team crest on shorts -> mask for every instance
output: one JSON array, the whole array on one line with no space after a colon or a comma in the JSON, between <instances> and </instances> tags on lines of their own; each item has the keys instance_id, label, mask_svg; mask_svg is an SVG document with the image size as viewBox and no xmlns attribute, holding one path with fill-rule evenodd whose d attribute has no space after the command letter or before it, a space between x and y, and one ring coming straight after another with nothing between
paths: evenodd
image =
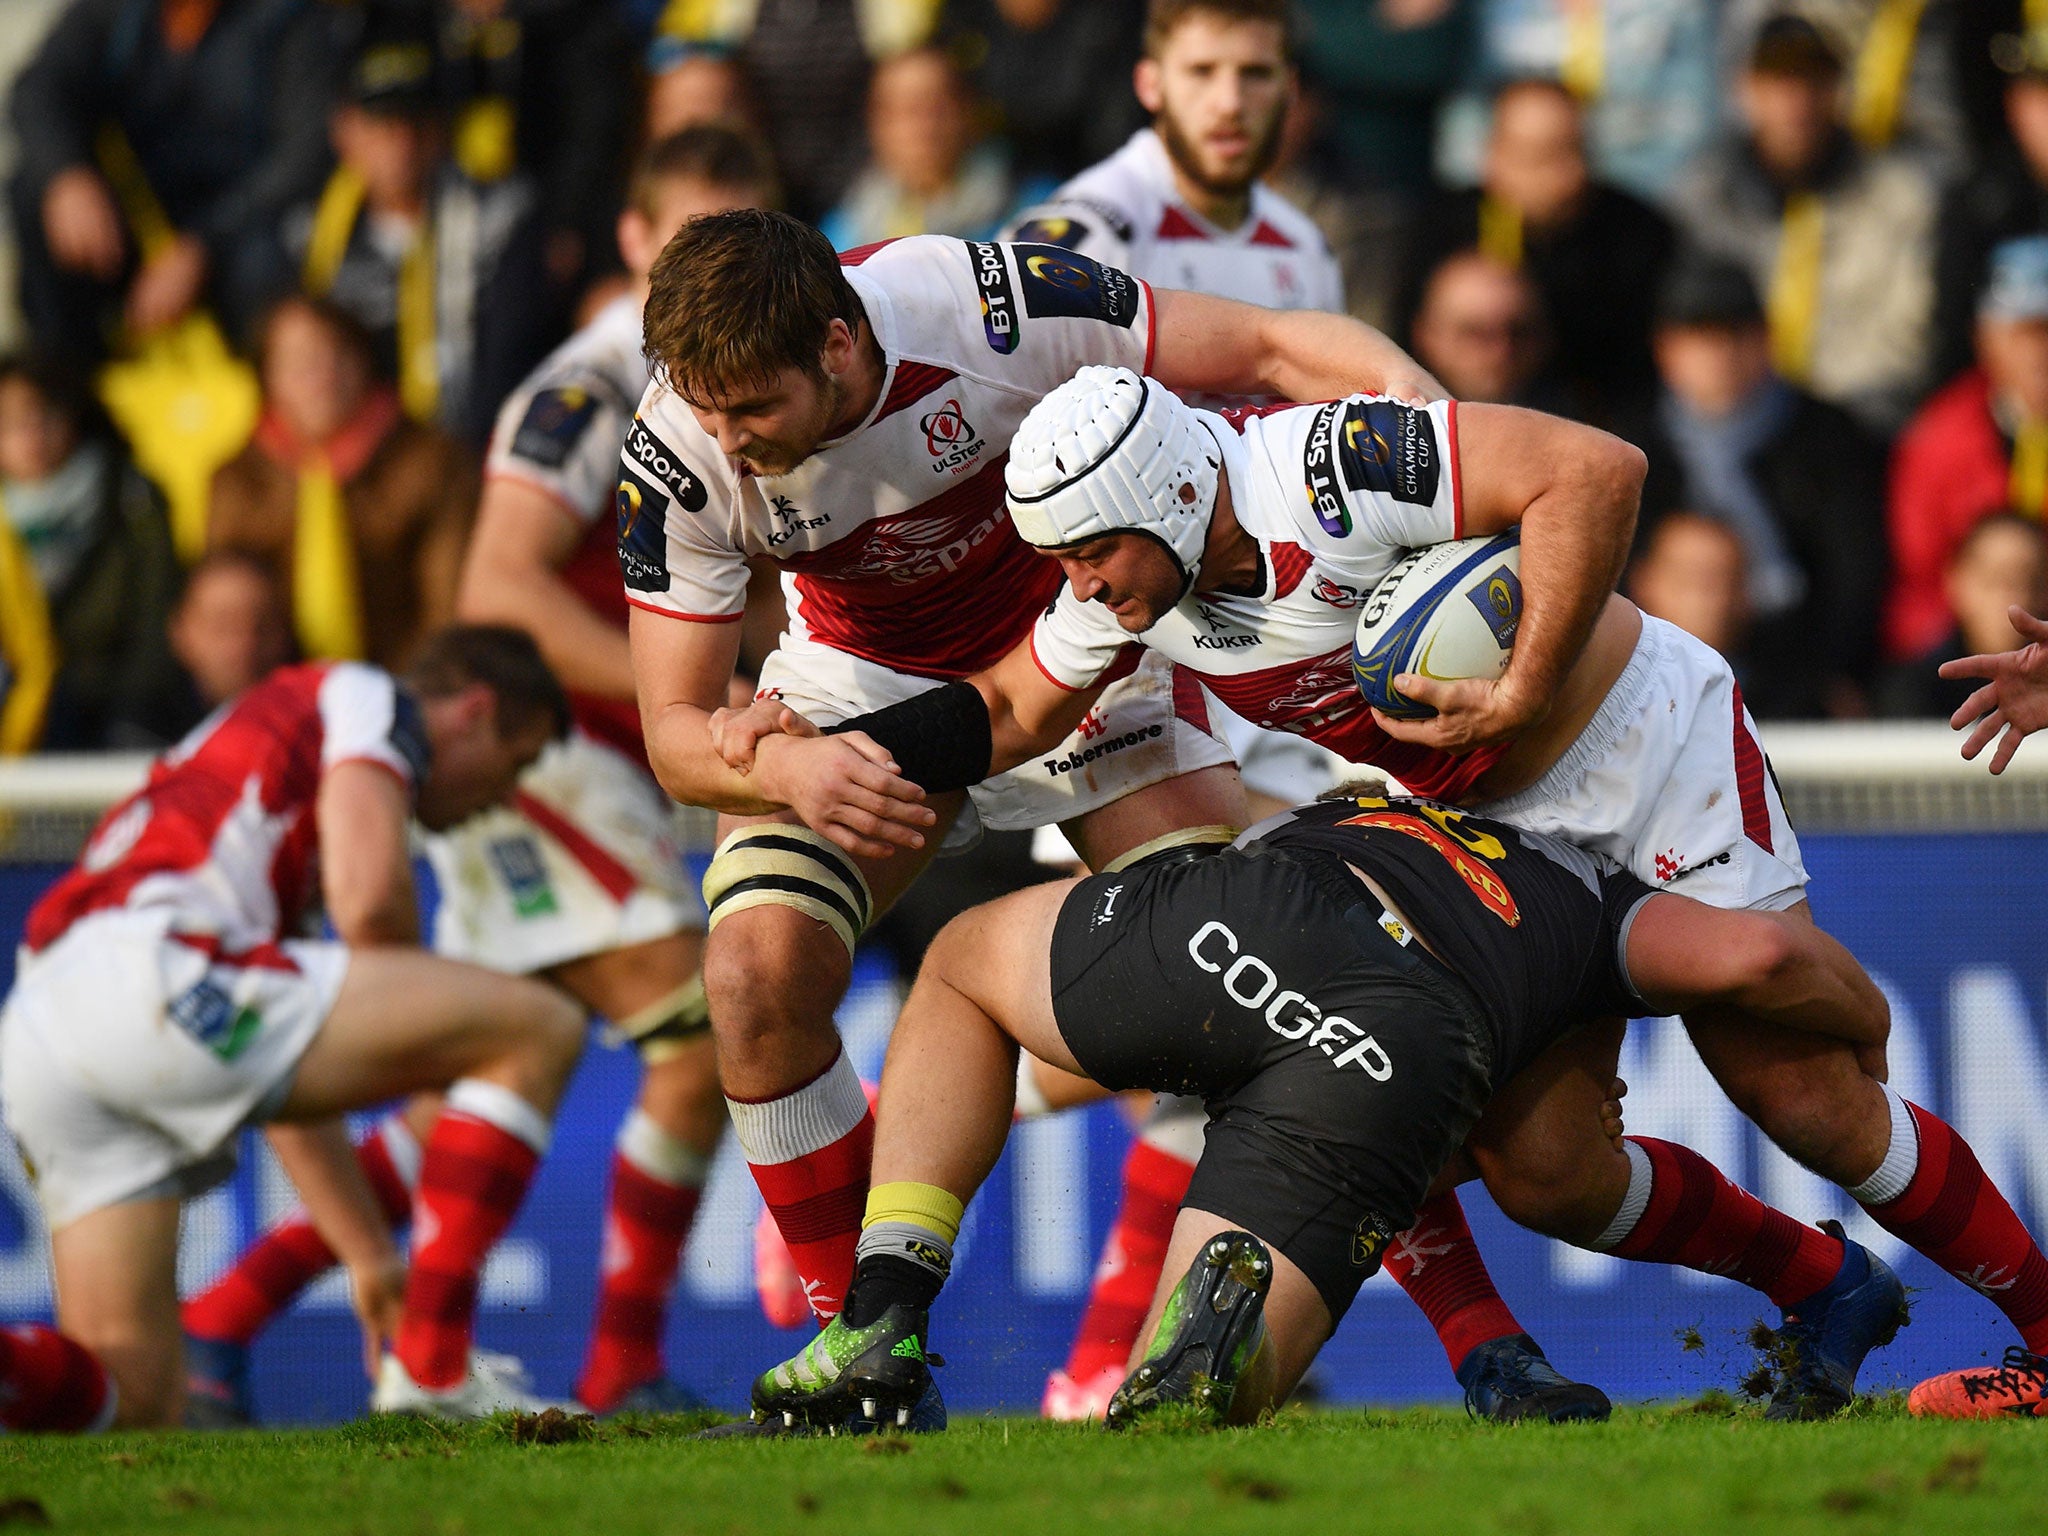
<instances>
[{"instance_id":1,"label":"team crest on shorts","mask_svg":"<svg viewBox=\"0 0 2048 1536\"><path fill-rule=\"evenodd\" d=\"M1351 1252L1351 1261L1355 1267L1377 1271L1384 1252L1394 1235L1386 1220L1376 1215L1369 1215L1360 1219L1353 1233Z\"/></svg>"}]
</instances>

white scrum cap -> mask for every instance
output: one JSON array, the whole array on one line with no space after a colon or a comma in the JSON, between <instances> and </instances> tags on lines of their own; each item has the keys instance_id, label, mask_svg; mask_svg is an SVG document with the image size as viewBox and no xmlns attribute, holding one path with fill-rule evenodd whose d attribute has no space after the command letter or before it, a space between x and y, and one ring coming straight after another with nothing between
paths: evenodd
<instances>
[{"instance_id":1,"label":"white scrum cap","mask_svg":"<svg viewBox=\"0 0 2048 1536\"><path fill-rule=\"evenodd\" d=\"M1129 531L1145 533L1163 542L1182 570L1185 591L1192 588L1209 529L1219 473L1220 449L1195 412L1157 383L1120 367L1088 366L1044 397L1028 414L1013 436L1005 474L1010 518L1023 541L1040 548L1062 547L1106 534Z\"/></svg>"}]
</instances>

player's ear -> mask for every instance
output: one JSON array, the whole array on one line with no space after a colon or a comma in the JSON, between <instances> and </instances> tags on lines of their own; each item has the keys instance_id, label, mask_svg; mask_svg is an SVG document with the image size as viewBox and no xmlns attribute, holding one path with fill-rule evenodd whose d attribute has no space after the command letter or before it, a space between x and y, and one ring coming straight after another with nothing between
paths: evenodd
<instances>
[{"instance_id":1,"label":"player's ear","mask_svg":"<svg viewBox=\"0 0 2048 1536\"><path fill-rule=\"evenodd\" d=\"M1163 92L1161 88L1161 71L1157 61L1149 57L1139 59L1134 68L1133 84L1136 96L1148 113L1156 115L1163 109Z\"/></svg>"},{"instance_id":2,"label":"player's ear","mask_svg":"<svg viewBox=\"0 0 2048 1536\"><path fill-rule=\"evenodd\" d=\"M616 227L616 238L620 254L629 272L645 272L651 267L653 258L659 253L650 249L653 233L650 221L635 207L629 206L619 214Z\"/></svg>"}]
</instances>

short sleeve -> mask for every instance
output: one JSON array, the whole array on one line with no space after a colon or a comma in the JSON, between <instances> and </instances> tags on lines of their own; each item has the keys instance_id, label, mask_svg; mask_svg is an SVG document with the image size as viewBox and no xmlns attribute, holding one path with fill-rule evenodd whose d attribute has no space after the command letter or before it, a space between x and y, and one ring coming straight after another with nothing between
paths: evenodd
<instances>
[{"instance_id":1,"label":"short sleeve","mask_svg":"<svg viewBox=\"0 0 2048 1536\"><path fill-rule=\"evenodd\" d=\"M1039 670L1054 684L1069 691L1079 691L1104 680L1138 645L1102 607L1080 601L1069 586L1065 586L1036 622L1028 642Z\"/></svg>"},{"instance_id":2,"label":"short sleeve","mask_svg":"<svg viewBox=\"0 0 2048 1536\"><path fill-rule=\"evenodd\" d=\"M318 689L317 702L322 728L321 766L324 771L346 762L370 762L395 774L412 794L427 770L429 755L417 704L382 669L355 663L339 663L329 668Z\"/></svg>"},{"instance_id":3,"label":"short sleeve","mask_svg":"<svg viewBox=\"0 0 2048 1536\"><path fill-rule=\"evenodd\" d=\"M1338 553L1350 539L1399 548L1417 548L1462 537L1462 512L1457 455L1455 402L1443 401L1420 407L1381 397L1363 395L1326 403L1313 412L1302 449L1302 466L1311 510Z\"/></svg>"},{"instance_id":4,"label":"short sleeve","mask_svg":"<svg viewBox=\"0 0 2048 1536\"><path fill-rule=\"evenodd\" d=\"M617 481L617 448L629 428L632 407L600 381L559 380L531 390L522 389L507 399L496 421L486 461L487 476L527 483L559 502L570 515L587 525L608 510Z\"/></svg>"},{"instance_id":5,"label":"short sleeve","mask_svg":"<svg viewBox=\"0 0 2048 1536\"><path fill-rule=\"evenodd\" d=\"M1042 243L962 242L980 301L982 326L988 347L1004 361L991 372L1004 382L1042 396L1069 379L1082 367L1095 364L1125 367L1143 373L1150 365L1155 325L1153 297L1145 283L1077 251Z\"/></svg>"},{"instance_id":6,"label":"short sleeve","mask_svg":"<svg viewBox=\"0 0 2048 1536\"><path fill-rule=\"evenodd\" d=\"M627 601L634 606L676 618L704 622L736 622L744 611L748 572L743 553L731 539L730 490L694 465L675 444L688 438L675 416L683 409L659 384L652 387L626 432L620 459L616 501L618 558Z\"/></svg>"}]
</instances>

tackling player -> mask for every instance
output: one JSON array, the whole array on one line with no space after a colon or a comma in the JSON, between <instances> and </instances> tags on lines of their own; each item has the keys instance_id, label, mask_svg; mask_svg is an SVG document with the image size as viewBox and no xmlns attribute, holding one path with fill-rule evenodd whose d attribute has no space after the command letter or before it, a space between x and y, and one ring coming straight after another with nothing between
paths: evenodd
<instances>
[{"instance_id":1,"label":"tackling player","mask_svg":"<svg viewBox=\"0 0 2048 1536\"><path fill-rule=\"evenodd\" d=\"M1770 914L1725 911L1654 891L1629 873L1562 843L1430 802L1372 794L1288 811L1204 857L1146 859L1117 873L1032 888L963 914L934 943L890 1042L857 1274L844 1312L797 1357L756 1381L754 1410L772 1426L900 1422L927 1388L928 1309L947 1275L965 1205L991 1171L1007 1137L1017 1048L1107 1085L1203 1094L1212 1109L1205 1150L1173 1235L1167 1267L1188 1277L1154 1304L1150 1346L1108 1409L1112 1427L1163 1401L1191 1401L1243 1423L1285 1398L1458 1147L1550 1091L1564 1038L1587 1019L1729 1001L1797 1027L1883 1010L1882 998L1847 953L1813 927ZM1729 1186L1716 1198L1744 1211L1751 1232L1742 1246L1699 1267L1781 1287L1821 1286L1832 1241ZM1610 1213L1628 1198L1630 1157L1608 1144L1598 1158Z\"/></svg>"},{"instance_id":2,"label":"tackling player","mask_svg":"<svg viewBox=\"0 0 2048 1536\"><path fill-rule=\"evenodd\" d=\"M767 555L784 568L791 629L762 669L761 687L831 719L849 716L987 666L1021 636L1058 587L1060 573L1017 541L1003 507L1001 473L1008 436L1036 400L1088 361L1144 362L1185 390L1327 393L1366 378L1408 396L1429 385L1383 336L1340 316L1286 315L1147 285L1060 248L917 237L837 257L815 232L781 215L731 214L695 221L666 249L654 270L645 331L657 374L623 452L619 550L632 616L633 662L652 765L671 796L727 813L705 888L712 916L704 971L732 1123L821 1319L836 1312L851 1270L873 1127L865 1096L831 1024L860 930L905 887L948 834L971 840L977 828L1064 824L1092 866L1188 825L1241 824L1244 802L1226 749L1205 729L1198 691L1155 664L1108 689L1073 744L1114 743L1085 774L1022 773L921 810L917 829L885 823L862 805L905 787L880 764L837 742L799 743L787 776L759 783L724 766L708 734L733 672L748 556Z\"/></svg>"},{"instance_id":3,"label":"tackling player","mask_svg":"<svg viewBox=\"0 0 2048 1536\"><path fill-rule=\"evenodd\" d=\"M501 407L457 605L463 619L525 628L567 688L577 728L526 772L510 801L425 842L441 894L433 940L437 952L511 974L544 974L632 1042L645 1064L639 1099L617 1132L606 1205L596 1315L576 1399L595 1412L672 1410L694 1401L665 1377L660 1349L669 1295L724 1119L699 972L704 912L676 845L672 808L648 772L639 730L611 517L619 449L648 378L639 325L648 272L661 249L688 218L772 201L773 175L754 141L721 126L689 128L648 148L637 166L617 237L634 284L547 358ZM197 1393L246 1417L246 1346L334 1257L302 1215L278 1225L183 1311ZM433 1122L430 1101L382 1125L359 1147L365 1169L394 1225L408 1219L414 1134Z\"/></svg>"},{"instance_id":4,"label":"tackling player","mask_svg":"<svg viewBox=\"0 0 2048 1536\"><path fill-rule=\"evenodd\" d=\"M1007 472L1013 523L1028 541L1057 555L1070 583L1027 640L988 673L847 724L867 734L852 746L889 757L930 794L1041 755L1139 642L1185 666L1255 723L1303 733L1422 792L1472 804L1517 825L1569 840L1712 904L1806 913L1804 865L1734 678L1718 654L1611 593L1588 611L1558 615L1541 592L1557 562L1582 563L1585 531L1608 489L1564 451L1571 437L1604 435L1516 408L1442 403L1423 408L1361 397L1226 418L1193 410L1128 371L1092 367L1048 397L1017 431ZM1883 1033L1794 1034L1726 1009L1694 1011L1685 1024L1702 1059L1736 1104L1790 1155L1845 1187L1876 1221L1967 1284L1998 1273L2011 1282L1988 1293L2037 1355L2048 1342L2048 1263L1955 1130L1883 1083ZM1394 688L1438 713L1404 722L1369 709L1352 675L1353 610L1408 549L1519 525L1525 604L1500 681L1393 678ZM1904 1299L1895 1277L1847 1264L1831 1289L1801 1302L1785 1328L1802 1363L1773 1399L1773 1417L1812 1417L1847 1403L1828 1360ZM1601 1247L1664 1241L1647 1230L1713 1170L1652 1151L1637 1145L1631 1198ZM1570 1239L1587 1206L1573 1197L1569 1157L1554 1180L1535 1181L1503 1203L1525 1224ZM1532 1118L1516 1161L1587 1142L1597 1109ZM1605 1092L1619 1035L1586 1036L1585 1093ZM759 706L719 726L731 761L745 761L749 736L774 713ZM1542 655L1575 657L1540 689L1521 670L1532 642ZM1560 631L1592 624L1584 650L1558 649ZM1606 438L1630 462L1639 481L1641 457Z\"/></svg>"},{"instance_id":5,"label":"tackling player","mask_svg":"<svg viewBox=\"0 0 2048 1536\"><path fill-rule=\"evenodd\" d=\"M1026 215L1011 238L1067 246L1154 284L1191 289L1283 309L1342 309L1342 272L1312 220L1260 180L1274 162L1294 85L1292 7L1284 0L1151 0L1134 86L1154 121L1107 160L1083 172ZM1099 1418L1118 1384L1154 1291L1177 1209L1201 1148L1202 1106L1194 1100L1163 1101L1134 1141L1122 1171L1122 1197L1068 1361L1048 1379L1042 1410L1054 1418ZM1432 1323L1473 1411L1489 1416L1594 1416L1604 1411L1604 1396L1558 1376L1494 1288L1454 1190L1424 1204L1412 1239L1394 1245L1387 1262ZM1257 817L1312 798L1335 781L1338 757L1300 735L1259 730L1225 707L1215 719L1238 762Z\"/></svg>"},{"instance_id":6,"label":"tackling player","mask_svg":"<svg viewBox=\"0 0 2048 1536\"><path fill-rule=\"evenodd\" d=\"M379 1410L471 1417L542 1405L474 1359L470 1335L479 1273L547 1149L551 1116L582 1047L583 1012L558 990L420 953L408 838L410 820L444 829L508 796L517 774L568 727L568 704L531 642L519 632L470 626L436 635L403 681L354 663L289 667L256 686L157 760L143 788L106 814L78 864L28 914L21 970L0 1024L0 1106L30 1170L49 1226L60 1333L31 1323L0 1332L0 1422L15 1430L177 1424L184 1394L176 1287L180 1207L232 1171L239 1128L261 1122L323 1235L348 1268ZM446 1105L423 1149L410 1266L402 1264L338 1116L421 1089L446 1090ZM341 937L333 942L293 938L319 905Z\"/></svg>"}]
</instances>

